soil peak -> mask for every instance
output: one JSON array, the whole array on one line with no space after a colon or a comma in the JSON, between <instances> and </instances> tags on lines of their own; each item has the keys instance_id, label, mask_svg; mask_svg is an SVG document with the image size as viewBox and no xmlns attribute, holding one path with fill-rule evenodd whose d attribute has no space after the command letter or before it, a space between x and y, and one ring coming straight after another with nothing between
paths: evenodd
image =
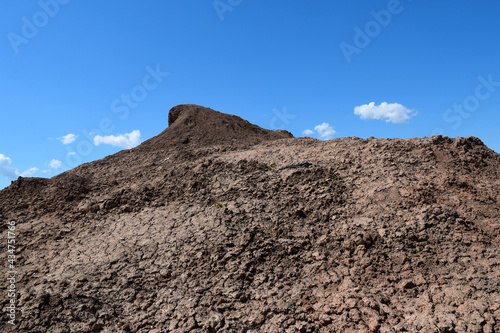
<instances>
[{"instance_id":1,"label":"soil peak","mask_svg":"<svg viewBox=\"0 0 500 333\"><path fill-rule=\"evenodd\" d=\"M213 145L242 146L250 146L265 141L269 141L294 137L290 132L281 130L272 130L264 129L245 120L237 116L223 113L201 106L193 104L182 104L174 107L170 110L168 118L168 128L159 135L152 139L150 143L171 146L187 145L191 147L196 147Z\"/></svg>"}]
</instances>

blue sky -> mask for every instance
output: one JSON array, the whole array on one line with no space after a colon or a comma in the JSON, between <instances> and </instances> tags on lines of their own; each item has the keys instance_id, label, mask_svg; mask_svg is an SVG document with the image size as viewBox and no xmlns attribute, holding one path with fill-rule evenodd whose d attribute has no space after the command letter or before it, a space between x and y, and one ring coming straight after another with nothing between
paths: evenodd
<instances>
[{"instance_id":1,"label":"blue sky","mask_svg":"<svg viewBox=\"0 0 500 333\"><path fill-rule=\"evenodd\" d=\"M300 1L216 0L112 1L43 0L3 2L0 14L0 189L20 175L50 177L79 165L136 145L166 129L169 108L182 103L194 103L239 116L265 128L290 130L296 137L306 135L322 139L351 136L400 138L421 137L439 134L450 136L478 136L491 148L500 153L500 139L497 133L500 120L500 1L446 1L400 0L380 1L324 0Z\"/></svg>"}]
</instances>

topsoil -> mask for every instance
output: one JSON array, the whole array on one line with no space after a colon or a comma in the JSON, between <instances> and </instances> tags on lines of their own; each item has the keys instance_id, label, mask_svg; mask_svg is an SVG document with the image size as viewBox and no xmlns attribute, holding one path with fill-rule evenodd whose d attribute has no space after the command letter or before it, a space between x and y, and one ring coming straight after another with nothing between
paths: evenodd
<instances>
[{"instance_id":1,"label":"topsoil","mask_svg":"<svg viewBox=\"0 0 500 333\"><path fill-rule=\"evenodd\" d=\"M478 137L452 138L438 136L408 139L344 138L322 141L310 138L294 138L289 132L265 130L242 119L195 105L178 105L170 111L168 129L137 147L78 167L50 179L20 178L0 193L0 221L3 240L0 331L31 332L500 332L500 155L484 145ZM16 277L17 309L15 326L8 324L7 222L16 221Z\"/></svg>"}]
</instances>

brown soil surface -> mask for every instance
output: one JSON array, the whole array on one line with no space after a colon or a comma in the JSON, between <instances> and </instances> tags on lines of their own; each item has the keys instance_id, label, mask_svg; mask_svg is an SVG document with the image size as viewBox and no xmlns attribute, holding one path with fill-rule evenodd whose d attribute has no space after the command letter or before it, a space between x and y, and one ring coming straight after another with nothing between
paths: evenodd
<instances>
[{"instance_id":1,"label":"brown soil surface","mask_svg":"<svg viewBox=\"0 0 500 333\"><path fill-rule=\"evenodd\" d=\"M1 259L7 263L7 221L16 221L18 311L15 332L500 332L500 156L474 137L452 139L440 136L410 139L343 138L326 141L294 137L286 131L267 131L242 119L194 105L183 105L172 108L167 130L135 148L81 166L50 179L21 178L0 192L0 218L4 252ZM13 331L7 321L7 280L0 284L2 315L0 331Z\"/></svg>"}]
</instances>

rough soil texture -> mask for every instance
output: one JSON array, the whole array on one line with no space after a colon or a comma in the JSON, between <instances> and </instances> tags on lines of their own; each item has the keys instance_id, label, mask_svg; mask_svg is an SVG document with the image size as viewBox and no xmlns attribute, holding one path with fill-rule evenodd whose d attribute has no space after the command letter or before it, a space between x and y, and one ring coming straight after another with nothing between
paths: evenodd
<instances>
[{"instance_id":1,"label":"rough soil texture","mask_svg":"<svg viewBox=\"0 0 500 333\"><path fill-rule=\"evenodd\" d=\"M500 155L486 147L477 137L457 138L374 139L344 138L322 141L309 138L293 138L289 132L264 130L239 118L194 105L180 105L170 111L168 129L137 147L81 166L50 179L21 178L0 192L0 215L2 238L6 245L7 221L17 221L18 310L15 332L500 332ZM6 280L0 284L0 301L4 310L8 304ZM3 312L0 331L12 331ZM283 168L309 161L310 167Z\"/></svg>"}]
</instances>

